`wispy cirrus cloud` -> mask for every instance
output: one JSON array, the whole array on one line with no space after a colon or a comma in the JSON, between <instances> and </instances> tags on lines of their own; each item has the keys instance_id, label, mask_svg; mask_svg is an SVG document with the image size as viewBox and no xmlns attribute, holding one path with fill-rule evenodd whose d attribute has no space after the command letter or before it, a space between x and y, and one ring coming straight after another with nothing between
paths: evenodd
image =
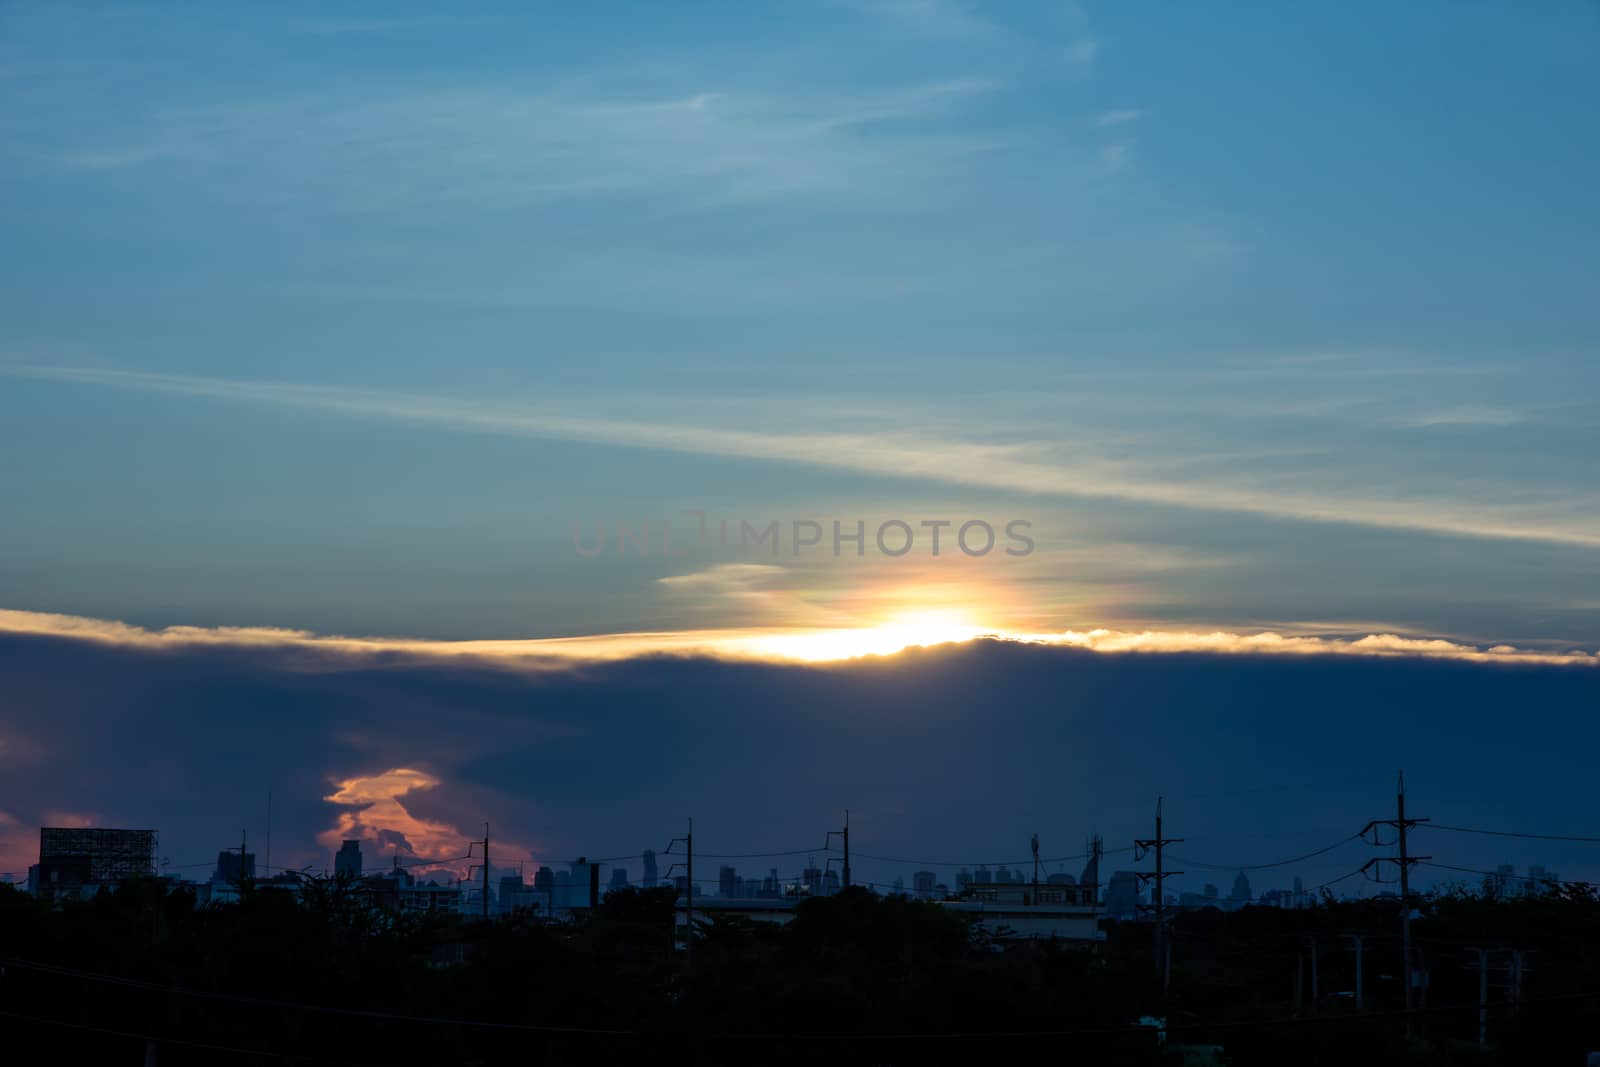
<instances>
[{"instance_id":1,"label":"wispy cirrus cloud","mask_svg":"<svg viewBox=\"0 0 1600 1067\"><path fill-rule=\"evenodd\" d=\"M1101 455L1093 440L964 440L895 427L878 432L777 432L732 426L565 415L439 397L315 385L242 381L88 368L10 366L0 367L0 374L314 410L352 417L399 420L419 425L511 436L577 441L690 454L739 457L775 463L1046 496L1116 500L1195 510L1453 536L1600 547L1600 518L1584 501L1567 495L1550 503L1453 497L1443 492L1367 495L1339 483L1305 489L1279 475L1254 480L1244 468L1221 475L1210 469Z\"/></svg>"},{"instance_id":2,"label":"wispy cirrus cloud","mask_svg":"<svg viewBox=\"0 0 1600 1067\"><path fill-rule=\"evenodd\" d=\"M1402 423L1405 427L1420 428L1455 426L1475 427L1504 427L1516 425L1527 420L1525 414L1510 408L1486 405L1458 407L1435 411L1409 418Z\"/></svg>"},{"instance_id":3,"label":"wispy cirrus cloud","mask_svg":"<svg viewBox=\"0 0 1600 1067\"><path fill-rule=\"evenodd\" d=\"M1093 124L1097 128L1107 128L1129 124L1137 121L1142 118L1143 112L1136 109L1118 109L1104 112L1097 116Z\"/></svg>"},{"instance_id":4,"label":"wispy cirrus cloud","mask_svg":"<svg viewBox=\"0 0 1600 1067\"><path fill-rule=\"evenodd\" d=\"M996 139L952 121L998 84L977 76L850 92L825 89L775 91L677 77L656 86L472 83L400 88L348 83L314 90L299 88L206 102L145 100L110 113L99 94L84 96L58 88L18 91L42 97L38 107L15 113L5 124L11 152L73 168L99 170L158 166L222 199L280 202L294 198L356 213L458 205L492 209L590 197L648 196L691 206L800 197L866 199L950 174ZM55 118L26 118L27 110Z\"/></svg>"}]
</instances>

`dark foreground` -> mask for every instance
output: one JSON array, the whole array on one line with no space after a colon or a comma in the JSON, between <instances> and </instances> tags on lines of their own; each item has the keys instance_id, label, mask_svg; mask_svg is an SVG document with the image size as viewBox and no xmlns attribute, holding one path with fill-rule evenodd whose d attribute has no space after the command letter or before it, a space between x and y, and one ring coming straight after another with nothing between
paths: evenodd
<instances>
[{"instance_id":1,"label":"dark foreground","mask_svg":"<svg viewBox=\"0 0 1600 1067\"><path fill-rule=\"evenodd\" d=\"M923 1064L945 1062L1163 1063L1300 1064L1579 1064L1600 1045L1600 905L1583 886L1536 899L1494 901L1463 894L1431 900L1415 927L1419 965L1429 973L1424 1004L1407 1018L1399 979L1398 922L1393 901L1181 914L1174 920L1169 1046L1139 1021L1161 1009L1148 925L1114 924L1100 947L987 943L939 906L854 892L805 902L787 927L720 921L704 924L690 960L673 946L671 893L630 891L608 895L595 915L573 925L510 917L492 923L397 914L368 906L335 881L312 883L300 904L281 890L247 890L241 903L196 911L191 897L151 882L57 910L0 886L0 1032L7 1061L188 1064L601 1063ZM1357 1007L1354 934L1362 939L1362 1003Z\"/></svg>"}]
</instances>

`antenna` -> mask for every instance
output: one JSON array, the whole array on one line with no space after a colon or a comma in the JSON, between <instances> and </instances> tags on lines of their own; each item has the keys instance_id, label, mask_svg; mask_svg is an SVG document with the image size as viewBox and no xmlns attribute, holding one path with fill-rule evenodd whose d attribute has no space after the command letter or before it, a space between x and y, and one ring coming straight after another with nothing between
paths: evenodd
<instances>
[{"instance_id":1,"label":"antenna","mask_svg":"<svg viewBox=\"0 0 1600 1067\"><path fill-rule=\"evenodd\" d=\"M269 786L267 793L266 826L265 847L262 867L263 877L270 877L270 841L272 817L272 792Z\"/></svg>"}]
</instances>

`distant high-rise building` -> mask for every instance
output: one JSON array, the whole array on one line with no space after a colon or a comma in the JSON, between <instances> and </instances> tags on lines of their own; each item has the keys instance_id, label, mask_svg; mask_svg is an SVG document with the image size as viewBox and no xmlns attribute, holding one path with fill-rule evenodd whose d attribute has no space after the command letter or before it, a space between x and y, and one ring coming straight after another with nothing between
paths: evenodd
<instances>
[{"instance_id":1,"label":"distant high-rise building","mask_svg":"<svg viewBox=\"0 0 1600 1067\"><path fill-rule=\"evenodd\" d=\"M993 873L985 866L980 866L973 875L972 881L976 884L991 884L994 880Z\"/></svg>"},{"instance_id":2,"label":"distant high-rise building","mask_svg":"<svg viewBox=\"0 0 1600 1067\"><path fill-rule=\"evenodd\" d=\"M839 872L831 868L824 871L822 884L823 886L822 892L826 895L837 894L840 890L840 877Z\"/></svg>"},{"instance_id":3,"label":"distant high-rise building","mask_svg":"<svg viewBox=\"0 0 1600 1067\"><path fill-rule=\"evenodd\" d=\"M1107 884L1105 895L1105 904L1106 914L1110 917L1121 919L1132 919L1138 917L1141 889L1140 881L1136 871L1114 871Z\"/></svg>"},{"instance_id":4,"label":"distant high-rise building","mask_svg":"<svg viewBox=\"0 0 1600 1067\"><path fill-rule=\"evenodd\" d=\"M340 849L334 856L334 872L336 877L347 878L358 878L362 875L363 863L360 839L348 839L343 841Z\"/></svg>"},{"instance_id":5,"label":"distant high-rise building","mask_svg":"<svg viewBox=\"0 0 1600 1067\"><path fill-rule=\"evenodd\" d=\"M243 880L255 879L255 857L253 853L246 852L241 855L238 850L224 850L218 854L216 866L211 879L212 883L235 884Z\"/></svg>"},{"instance_id":6,"label":"distant high-rise building","mask_svg":"<svg viewBox=\"0 0 1600 1067\"><path fill-rule=\"evenodd\" d=\"M1203 888L1203 897L1207 900L1217 900L1220 896L1220 889L1214 884L1210 883L1206 883Z\"/></svg>"},{"instance_id":7,"label":"distant high-rise building","mask_svg":"<svg viewBox=\"0 0 1600 1067\"><path fill-rule=\"evenodd\" d=\"M621 866L617 866L612 868L609 881L609 888L614 890L619 889L626 889L630 885L626 868Z\"/></svg>"},{"instance_id":8,"label":"distant high-rise building","mask_svg":"<svg viewBox=\"0 0 1600 1067\"><path fill-rule=\"evenodd\" d=\"M1091 837L1088 850L1089 857L1081 873L1078 881L1080 885L1089 887L1087 897L1091 903L1097 903L1100 891L1100 863L1103 852L1103 839L1097 834Z\"/></svg>"},{"instance_id":9,"label":"distant high-rise building","mask_svg":"<svg viewBox=\"0 0 1600 1067\"><path fill-rule=\"evenodd\" d=\"M599 894L599 874L598 865L590 863L585 857L580 857L570 863L570 888L568 896L567 907L586 908L597 902Z\"/></svg>"},{"instance_id":10,"label":"distant high-rise building","mask_svg":"<svg viewBox=\"0 0 1600 1067\"><path fill-rule=\"evenodd\" d=\"M812 861L802 872L802 883L807 887L806 892L819 895L822 891L822 870L816 867Z\"/></svg>"},{"instance_id":11,"label":"distant high-rise building","mask_svg":"<svg viewBox=\"0 0 1600 1067\"><path fill-rule=\"evenodd\" d=\"M916 871L913 877L913 887L917 897L930 898L935 895L936 877L935 871Z\"/></svg>"},{"instance_id":12,"label":"distant high-rise building","mask_svg":"<svg viewBox=\"0 0 1600 1067\"><path fill-rule=\"evenodd\" d=\"M1241 870L1235 878L1229 899L1235 902L1242 903L1249 902L1252 898L1252 893L1250 883L1245 873Z\"/></svg>"},{"instance_id":13,"label":"distant high-rise building","mask_svg":"<svg viewBox=\"0 0 1600 1067\"><path fill-rule=\"evenodd\" d=\"M555 886L554 870L545 865L541 865L536 868L533 883L533 905L538 909L539 913L549 918L557 904L554 898Z\"/></svg>"},{"instance_id":14,"label":"distant high-rise building","mask_svg":"<svg viewBox=\"0 0 1600 1067\"><path fill-rule=\"evenodd\" d=\"M510 914L527 905L527 888L519 874L503 874L500 880L497 905L499 913Z\"/></svg>"},{"instance_id":15,"label":"distant high-rise building","mask_svg":"<svg viewBox=\"0 0 1600 1067\"><path fill-rule=\"evenodd\" d=\"M736 869L730 865L722 865L719 869L719 896L730 899L737 896L736 880L737 876Z\"/></svg>"},{"instance_id":16,"label":"distant high-rise building","mask_svg":"<svg viewBox=\"0 0 1600 1067\"><path fill-rule=\"evenodd\" d=\"M643 874L642 883L645 889L657 887L659 877L655 850L645 850L643 854Z\"/></svg>"}]
</instances>

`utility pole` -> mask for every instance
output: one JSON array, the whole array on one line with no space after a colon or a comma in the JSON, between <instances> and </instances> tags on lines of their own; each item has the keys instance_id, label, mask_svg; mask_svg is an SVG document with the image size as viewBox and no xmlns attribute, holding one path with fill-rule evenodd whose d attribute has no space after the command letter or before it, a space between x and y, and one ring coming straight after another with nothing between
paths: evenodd
<instances>
[{"instance_id":1,"label":"utility pole","mask_svg":"<svg viewBox=\"0 0 1600 1067\"><path fill-rule=\"evenodd\" d=\"M1312 1015L1318 1014L1318 1007L1320 998L1319 981L1319 948L1317 938L1313 935L1308 935L1306 939L1309 947L1310 967L1310 1006Z\"/></svg>"},{"instance_id":2,"label":"utility pole","mask_svg":"<svg viewBox=\"0 0 1600 1067\"><path fill-rule=\"evenodd\" d=\"M1476 966L1479 980L1478 1005L1478 1043L1481 1048L1487 1048L1487 1023L1489 955L1491 950L1483 948L1469 948L1465 951L1476 956L1475 963L1468 963L1468 967Z\"/></svg>"},{"instance_id":3,"label":"utility pole","mask_svg":"<svg viewBox=\"0 0 1600 1067\"><path fill-rule=\"evenodd\" d=\"M844 815L844 825L842 831L828 831L825 836L825 850L831 849L831 837L836 836L841 836L843 857L842 864L842 881L844 890L851 887L851 876L849 842L849 811L845 808Z\"/></svg>"},{"instance_id":4,"label":"utility pole","mask_svg":"<svg viewBox=\"0 0 1600 1067\"><path fill-rule=\"evenodd\" d=\"M1164 883L1167 878L1184 873L1180 871L1165 871L1163 860L1163 850L1166 845L1180 842L1184 839L1169 839L1163 837L1163 799L1158 797L1155 825L1155 836L1151 839L1135 839L1136 860L1141 858L1152 848L1155 854L1155 872L1137 872L1141 882L1154 881L1155 950L1163 1015L1170 978L1170 954L1166 944Z\"/></svg>"},{"instance_id":5,"label":"utility pole","mask_svg":"<svg viewBox=\"0 0 1600 1067\"><path fill-rule=\"evenodd\" d=\"M489 869L489 824L485 821L485 836L482 843L483 849L482 898L482 917L486 923L489 918L489 880L490 876Z\"/></svg>"},{"instance_id":6,"label":"utility pole","mask_svg":"<svg viewBox=\"0 0 1600 1067\"><path fill-rule=\"evenodd\" d=\"M687 833L685 837L672 839L665 853L670 854L674 846L681 842L686 846L686 861L683 865L686 870L686 902L685 955L686 967L692 968L693 956L692 948L694 937L694 891L693 868L693 821L691 816L688 820ZM672 877L672 871L681 865L675 864L669 866L667 873L668 877Z\"/></svg>"},{"instance_id":7,"label":"utility pole","mask_svg":"<svg viewBox=\"0 0 1600 1067\"><path fill-rule=\"evenodd\" d=\"M1427 818L1406 818L1403 771L1399 775L1397 789L1397 812L1395 820L1371 820L1361 832L1362 837L1380 826L1391 826L1397 830L1398 857L1380 857L1369 861L1362 867L1363 871L1383 863L1395 863L1399 869L1400 898L1402 925L1402 973L1408 1034L1412 1030L1415 1005L1415 992L1413 984L1413 958L1411 932L1411 906L1409 892L1409 871L1412 865L1431 858L1431 856L1409 856L1407 850L1407 829L1428 822ZM1373 844L1377 844L1375 832Z\"/></svg>"},{"instance_id":8,"label":"utility pole","mask_svg":"<svg viewBox=\"0 0 1600 1067\"><path fill-rule=\"evenodd\" d=\"M1351 944L1355 952L1355 1005L1357 1012L1364 1010L1365 1003L1364 994L1363 944L1365 935L1359 934L1345 934L1344 936Z\"/></svg>"},{"instance_id":9,"label":"utility pole","mask_svg":"<svg viewBox=\"0 0 1600 1067\"><path fill-rule=\"evenodd\" d=\"M1523 949L1511 949L1510 977L1511 981L1510 999L1513 1006L1513 1014L1518 1010L1515 1006L1520 1003L1522 994L1522 983L1524 971Z\"/></svg>"}]
</instances>

